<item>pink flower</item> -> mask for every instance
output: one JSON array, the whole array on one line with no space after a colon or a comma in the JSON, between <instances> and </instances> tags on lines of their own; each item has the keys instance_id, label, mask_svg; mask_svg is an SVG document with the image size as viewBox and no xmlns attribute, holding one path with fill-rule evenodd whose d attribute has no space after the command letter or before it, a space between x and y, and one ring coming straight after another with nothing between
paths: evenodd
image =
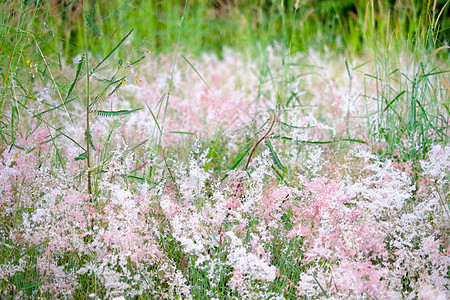
<instances>
[{"instance_id":1,"label":"pink flower","mask_svg":"<svg viewBox=\"0 0 450 300\"><path fill-rule=\"evenodd\" d=\"M239 208L242 204L241 201L238 200L237 197L233 196L234 197L229 198L224 206L231 209L235 209Z\"/></svg>"}]
</instances>

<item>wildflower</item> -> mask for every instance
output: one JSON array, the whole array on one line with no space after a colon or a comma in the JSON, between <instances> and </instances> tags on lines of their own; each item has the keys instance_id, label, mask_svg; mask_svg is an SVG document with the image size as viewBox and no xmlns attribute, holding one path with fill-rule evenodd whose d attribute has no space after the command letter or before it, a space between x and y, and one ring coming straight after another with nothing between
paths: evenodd
<instances>
[{"instance_id":1,"label":"wildflower","mask_svg":"<svg viewBox=\"0 0 450 300\"><path fill-rule=\"evenodd\" d=\"M29 58L25 58L27 59L25 61L27 65L31 68L33 68L33 64L31 64L31 62Z\"/></svg>"}]
</instances>

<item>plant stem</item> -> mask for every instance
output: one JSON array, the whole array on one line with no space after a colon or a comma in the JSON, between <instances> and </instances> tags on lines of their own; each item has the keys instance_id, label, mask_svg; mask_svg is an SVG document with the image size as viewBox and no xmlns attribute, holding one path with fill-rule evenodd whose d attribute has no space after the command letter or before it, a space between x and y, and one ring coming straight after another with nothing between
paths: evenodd
<instances>
[{"instance_id":1,"label":"plant stem","mask_svg":"<svg viewBox=\"0 0 450 300\"><path fill-rule=\"evenodd\" d=\"M257 142L253 148L249 156L246 164L244 168L244 170L248 170L247 169L251 160L252 156L254 152L258 146L268 135L271 131L275 123L276 119L276 113L273 117L273 121L269 129L263 137L257 141Z\"/></svg>"},{"instance_id":2,"label":"plant stem","mask_svg":"<svg viewBox=\"0 0 450 300\"><path fill-rule=\"evenodd\" d=\"M86 140L87 165L87 170L88 190L88 194L91 195L92 193L91 177L90 162L90 118L89 120L90 114L90 87L89 83L90 79L89 68L89 61L87 47L87 30L86 19L84 25L85 41L85 50L86 72L86 132L85 136Z\"/></svg>"},{"instance_id":3,"label":"plant stem","mask_svg":"<svg viewBox=\"0 0 450 300\"><path fill-rule=\"evenodd\" d=\"M172 88L174 74L177 63L177 59L180 42L182 29L183 29L184 17L187 5L187 0L186 0L184 6L183 10L183 14L181 18L180 27L179 29L177 43L175 53L174 62L172 67L172 71L170 79L169 86L167 94L166 101L161 129L158 144L161 144L161 141L164 129L166 115L170 97Z\"/></svg>"}]
</instances>

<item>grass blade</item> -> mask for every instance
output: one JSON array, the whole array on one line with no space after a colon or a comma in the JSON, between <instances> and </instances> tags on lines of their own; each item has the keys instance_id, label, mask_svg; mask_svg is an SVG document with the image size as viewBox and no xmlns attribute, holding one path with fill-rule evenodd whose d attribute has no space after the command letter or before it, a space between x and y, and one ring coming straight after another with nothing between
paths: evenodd
<instances>
[{"instance_id":1,"label":"grass blade","mask_svg":"<svg viewBox=\"0 0 450 300\"><path fill-rule=\"evenodd\" d=\"M251 149L251 145L250 144L242 150L233 161L233 165L230 168L230 170L234 170L240 163L250 150Z\"/></svg>"},{"instance_id":2,"label":"grass blade","mask_svg":"<svg viewBox=\"0 0 450 300\"><path fill-rule=\"evenodd\" d=\"M99 63L93 68L92 73L93 73L109 58L124 42L131 34L133 32L133 28L115 47L99 62L101 63Z\"/></svg>"},{"instance_id":3,"label":"grass blade","mask_svg":"<svg viewBox=\"0 0 450 300\"><path fill-rule=\"evenodd\" d=\"M75 78L66 96L65 101L66 102L73 90L75 85L79 78L80 72L81 74L81 69L83 64L84 58L84 56L82 56L78 64Z\"/></svg>"},{"instance_id":4,"label":"grass blade","mask_svg":"<svg viewBox=\"0 0 450 300\"><path fill-rule=\"evenodd\" d=\"M76 100L76 98L72 98L72 99L52 108L39 113L33 116L33 118L39 118L43 115L54 110L56 110Z\"/></svg>"},{"instance_id":5,"label":"grass blade","mask_svg":"<svg viewBox=\"0 0 450 300\"><path fill-rule=\"evenodd\" d=\"M143 108L136 108L138 109L128 110L109 111L96 110L92 112L100 116L108 117L112 117L128 115L129 114L142 109Z\"/></svg>"},{"instance_id":6,"label":"grass blade","mask_svg":"<svg viewBox=\"0 0 450 300\"><path fill-rule=\"evenodd\" d=\"M149 106L146 104L147 107L150 112L157 127L161 135L161 132L162 134L161 129L157 120L157 119Z\"/></svg>"},{"instance_id":7,"label":"grass blade","mask_svg":"<svg viewBox=\"0 0 450 300\"><path fill-rule=\"evenodd\" d=\"M318 285L320 289L321 289L324 294L326 298L330 298L329 297L326 292L322 286L319 282L314 274L312 274L314 280Z\"/></svg>"},{"instance_id":8,"label":"grass blade","mask_svg":"<svg viewBox=\"0 0 450 300\"><path fill-rule=\"evenodd\" d=\"M106 44L106 46L109 45L109 44L111 41L113 37L116 33L120 27L120 25L118 25L110 36Z\"/></svg>"},{"instance_id":9,"label":"grass blade","mask_svg":"<svg viewBox=\"0 0 450 300\"><path fill-rule=\"evenodd\" d=\"M346 58L344 56L344 62L346 67L347 73L349 77L350 80L352 80L352 74L351 74L349 66Z\"/></svg>"},{"instance_id":10,"label":"grass blade","mask_svg":"<svg viewBox=\"0 0 450 300\"><path fill-rule=\"evenodd\" d=\"M192 132L178 131L170 131L167 133L179 134L192 135L196 135L196 134Z\"/></svg>"},{"instance_id":11,"label":"grass blade","mask_svg":"<svg viewBox=\"0 0 450 300\"><path fill-rule=\"evenodd\" d=\"M405 91L403 91L399 93L391 102L387 104L383 111L384 112L389 108L390 108L395 101L405 93Z\"/></svg>"},{"instance_id":12,"label":"grass blade","mask_svg":"<svg viewBox=\"0 0 450 300\"><path fill-rule=\"evenodd\" d=\"M134 151L134 150L143 145L149 140L147 139L145 139L145 140L138 144L132 148L124 152L126 153Z\"/></svg>"},{"instance_id":13,"label":"grass blade","mask_svg":"<svg viewBox=\"0 0 450 300\"><path fill-rule=\"evenodd\" d=\"M142 56L136 60L130 63L129 66L135 65L136 64L143 60L145 58L145 54L144 56Z\"/></svg>"},{"instance_id":14,"label":"grass blade","mask_svg":"<svg viewBox=\"0 0 450 300\"><path fill-rule=\"evenodd\" d=\"M54 137L50 138L50 139L40 143L41 144L43 144L51 142L56 139L60 137L61 136L63 135L61 134L59 134Z\"/></svg>"},{"instance_id":15,"label":"grass blade","mask_svg":"<svg viewBox=\"0 0 450 300\"><path fill-rule=\"evenodd\" d=\"M212 90L205 80L201 75L191 63L184 55L180 54L181 58L182 56L183 58L195 72L198 76L208 88L212 94L214 94Z\"/></svg>"},{"instance_id":16,"label":"grass blade","mask_svg":"<svg viewBox=\"0 0 450 300\"><path fill-rule=\"evenodd\" d=\"M43 245L44 245L50 241L47 240L45 241L40 243L27 249L27 250L13 261L13 265L18 263L20 259L35 249Z\"/></svg>"}]
</instances>

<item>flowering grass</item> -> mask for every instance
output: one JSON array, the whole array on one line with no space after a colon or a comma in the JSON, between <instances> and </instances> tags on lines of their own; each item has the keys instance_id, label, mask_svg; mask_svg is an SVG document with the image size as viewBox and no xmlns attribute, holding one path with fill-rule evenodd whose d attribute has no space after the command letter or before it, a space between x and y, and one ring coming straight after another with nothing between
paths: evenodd
<instances>
[{"instance_id":1,"label":"flowering grass","mask_svg":"<svg viewBox=\"0 0 450 300\"><path fill-rule=\"evenodd\" d=\"M64 109L55 109L39 116L57 96L54 89L36 86L33 91L36 99L22 111L14 145L2 149L0 178L1 182L1 297L17 298L40 297L46 298L229 299L365 298L376 299L408 298L443 299L449 298L449 223L448 188L450 145L437 134L448 135L448 114L444 106L449 93L439 81L441 74L429 75L435 89L421 98L429 119L443 117L447 123L432 123L434 131L427 136L428 151L410 159L410 149L422 150L419 140L404 140L391 154L388 142L377 135L380 101L377 97L378 79L368 76L377 66L373 62L357 68L350 78L343 61L325 59L314 52L287 57L289 64L281 61L282 51L268 48L265 60L247 59L230 50L219 60L213 55L180 61L172 74L170 57L151 57L139 67L130 69L116 92L99 100L92 111L126 111L143 108L132 113L93 113L91 168L93 194L87 194L86 164L81 147L73 142L84 140L84 107L74 102L68 118ZM162 99L172 79L173 87L166 113ZM399 99L395 111L400 115L408 113Z\"/></svg>"},{"instance_id":2,"label":"flowering grass","mask_svg":"<svg viewBox=\"0 0 450 300\"><path fill-rule=\"evenodd\" d=\"M42 6L23 3L20 14L2 17L0 55L2 63L0 142L0 299L450 299L450 206L448 201L450 168L449 119L448 46L436 47L437 23L445 7L419 17L434 24L429 30L416 35L414 42L394 38L394 33L406 39L401 28L411 21L401 10L396 11L401 17L391 36L389 21L379 21L376 28L365 29L364 37L383 31L383 46L364 40L364 55L309 51L295 52L286 42L289 22L295 23L299 8L284 10L283 4L260 8L271 12L271 20L282 27L283 41L266 47L260 42L246 53L223 47L218 55L204 52L197 56L183 46L184 30L192 30L196 19L184 21L184 15L212 12L202 3L197 10L185 4L179 28L166 32L168 40L177 43L168 51L156 53L147 47L136 50L131 41L135 31L122 32L119 27L91 48L89 44L111 25L108 17L96 22L96 6L78 8L84 15L83 44L72 58L55 55L53 33L32 31L42 16ZM357 15L357 21L367 25L385 13L381 7L375 14L373 1L369 2L373 14ZM178 14L164 3L146 8L165 7L170 21ZM344 41L358 45L360 33L345 35ZM301 47L299 35L290 39ZM33 19L27 24L26 14L33 13ZM102 52L90 52L94 47L103 47ZM200 38L193 33L188 44ZM198 17L200 27L208 22ZM232 12L233 5L220 8ZM270 31L262 40L272 38Z\"/></svg>"}]
</instances>

